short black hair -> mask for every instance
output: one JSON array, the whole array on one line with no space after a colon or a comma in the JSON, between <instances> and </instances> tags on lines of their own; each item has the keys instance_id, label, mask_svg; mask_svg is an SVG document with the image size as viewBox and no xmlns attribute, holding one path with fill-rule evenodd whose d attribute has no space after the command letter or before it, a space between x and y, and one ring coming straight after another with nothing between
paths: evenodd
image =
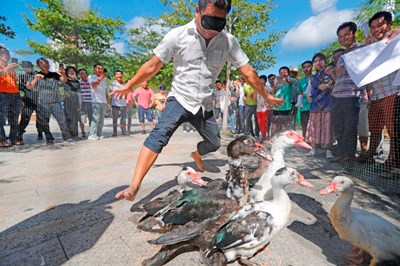
<instances>
[{"instance_id":1,"label":"short black hair","mask_svg":"<svg viewBox=\"0 0 400 266\"><path fill-rule=\"evenodd\" d=\"M269 74L268 77L269 80L271 77L276 77L276 75L274 74Z\"/></svg>"},{"instance_id":2,"label":"short black hair","mask_svg":"<svg viewBox=\"0 0 400 266\"><path fill-rule=\"evenodd\" d=\"M98 66L104 67L99 63L97 63L93 65L93 68L96 68Z\"/></svg>"},{"instance_id":3,"label":"short black hair","mask_svg":"<svg viewBox=\"0 0 400 266\"><path fill-rule=\"evenodd\" d=\"M340 49L335 49L337 50L333 51L332 55L339 52L343 52L346 50L343 48L338 48Z\"/></svg>"},{"instance_id":4,"label":"short black hair","mask_svg":"<svg viewBox=\"0 0 400 266\"><path fill-rule=\"evenodd\" d=\"M73 69L74 70L76 74L78 74L77 69L73 66L67 66L65 70L65 74L68 76L67 72L68 74L68 70Z\"/></svg>"},{"instance_id":5,"label":"short black hair","mask_svg":"<svg viewBox=\"0 0 400 266\"><path fill-rule=\"evenodd\" d=\"M323 53L319 52L315 54L312 59L312 62L314 62L316 58L319 58L326 62L326 57Z\"/></svg>"},{"instance_id":6,"label":"short black hair","mask_svg":"<svg viewBox=\"0 0 400 266\"><path fill-rule=\"evenodd\" d=\"M290 67L284 66L283 66L279 68L279 74L282 69L286 69L289 74L290 69L288 68Z\"/></svg>"},{"instance_id":7,"label":"short black hair","mask_svg":"<svg viewBox=\"0 0 400 266\"><path fill-rule=\"evenodd\" d=\"M312 61L308 60L304 61L301 65L303 68L304 66L304 65L308 63L312 65L311 66L313 65Z\"/></svg>"},{"instance_id":8,"label":"short black hair","mask_svg":"<svg viewBox=\"0 0 400 266\"><path fill-rule=\"evenodd\" d=\"M336 32L337 36L339 36L339 32L343 29L349 27L352 32L355 33L357 30L357 26L354 22L350 21L348 22L346 22L342 24L338 27Z\"/></svg>"},{"instance_id":9,"label":"short black hair","mask_svg":"<svg viewBox=\"0 0 400 266\"><path fill-rule=\"evenodd\" d=\"M389 24L393 22L393 17L391 13L387 11L381 11L376 13L369 19L368 24L370 27L372 22L373 21L379 18L384 17L384 20Z\"/></svg>"},{"instance_id":10,"label":"short black hair","mask_svg":"<svg viewBox=\"0 0 400 266\"><path fill-rule=\"evenodd\" d=\"M87 70L84 68L80 68L82 69L79 69L77 73L80 73L82 70L86 72L87 75Z\"/></svg>"},{"instance_id":11,"label":"short black hair","mask_svg":"<svg viewBox=\"0 0 400 266\"><path fill-rule=\"evenodd\" d=\"M206 9L207 5L211 4L212 5L218 7L216 8L224 9L228 15L229 11L230 13L231 5L231 0L199 0L198 3L199 9L202 11Z\"/></svg>"},{"instance_id":12,"label":"short black hair","mask_svg":"<svg viewBox=\"0 0 400 266\"><path fill-rule=\"evenodd\" d=\"M123 71L117 69L117 70L114 71L114 76L117 72L121 72L119 73L123 74Z\"/></svg>"},{"instance_id":13,"label":"short black hair","mask_svg":"<svg viewBox=\"0 0 400 266\"><path fill-rule=\"evenodd\" d=\"M259 78L264 80L266 83L267 79L267 76L265 75L260 75Z\"/></svg>"},{"instance_id":14,"label":"short black hair","mask_svg":"<svg viewBox=\"0 0 400 266\"><path fill-rule=\"evenodd\" d=\"M219 79L215 81L215 84L220 83L221 83L221 79L220 81Z\"/></svg>"},{"instance_id":15,"label":"short black hair","mask_svg":"<svg viewBox=\"0 0 400 266\"><path fill-rule=\"evenodd\" d=\"M39 57L36 61L36 63L39 67L39 63L41 62L44 62L49 63L49 62L46 58L42 57L40 59Z\"/></svg>"}]
</instances>

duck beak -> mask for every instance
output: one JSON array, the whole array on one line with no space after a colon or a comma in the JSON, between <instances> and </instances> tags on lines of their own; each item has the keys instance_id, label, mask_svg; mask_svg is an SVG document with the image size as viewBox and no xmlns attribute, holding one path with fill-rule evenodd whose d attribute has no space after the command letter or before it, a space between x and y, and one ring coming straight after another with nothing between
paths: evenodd
<instances>
[{"instance_id":1,"label":"duck beak","mask_svg":"<svg viewBox=\"0 0 400 266\"><path fill-rule=\"evenodd\" d=\"M273 159L269 153L263 148L259 147L258 147L254 150L253 155L257 157L268 161L271 162L273 161Z\"/></svg>"},{"instance_id":2,"label":"duck beak","mask_svg":"<svg viewBox=\"0 0 400 266\"><path fill-rule=\"evenodd\" d=\"M313 148L303 140L305 139L303 138L301 139L300 139L297 141L296 141L294 146L299 147L303 147L303 148L311 150Z\"/></svg>"},{"instance_id":3,"label":"duck beak","mask_svg":"<svg viewBox=\"0 0 400 266\"><path fill-rule=\"evenodd\" d=\"M334 182L330 182L328 186L320 191L321 196L322 195L326 195L333 192L337 192L336 183Z\"/></svg>"},{"instance_id":4,"label":"duck beak","mask_svg":"<svg viewBox=\"0 0 400 266\"><path fill-rule=\"evenodd\" d=\"M304 178L304 176L299 173L297 174L298 178L297 184L298 184L305 187L312 188L315 186L312 184Z\"/></svg>"},{"instance_id":5,"label":"duck beak","mask_svg":"<svg viewBox=\"0 0 400 266\"><path fill-rule=\"evenodd\" d=\"M197 174L195 175L193 175L192 178L192 183L197 184L200 186L205 186L209 183L208 182L204 180Z\"/></svg>"}]
</instances>

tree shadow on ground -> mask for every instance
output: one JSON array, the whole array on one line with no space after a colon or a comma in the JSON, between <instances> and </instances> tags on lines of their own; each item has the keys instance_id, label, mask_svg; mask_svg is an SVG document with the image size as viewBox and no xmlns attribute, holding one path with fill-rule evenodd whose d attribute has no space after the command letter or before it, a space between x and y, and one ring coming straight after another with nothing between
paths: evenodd
<instances>
[{"instance_id":1,"label":"tree shadow on ground","mask_svg":"<svg viewBox=\"0 0 400 266\"><path fill-rule=\"evenodd\" d=\"M2 244L0 250L0 265L60 265L74 256L91 248L98 240L114 219L114 215L109 212L110 207L108 205L116 201L114 195L124 187L121 186L104 193L97 199L93 201L87 200L77 203L68 203L49 207L45 210L19 223L0 233L0 241ZM31 207L24 211L32 210Z\"/></svg>"}]
</instances>

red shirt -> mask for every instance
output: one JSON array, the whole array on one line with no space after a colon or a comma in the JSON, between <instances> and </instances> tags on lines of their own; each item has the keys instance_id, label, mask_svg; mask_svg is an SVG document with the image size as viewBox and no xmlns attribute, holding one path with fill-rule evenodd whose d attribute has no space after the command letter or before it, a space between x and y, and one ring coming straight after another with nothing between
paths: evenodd
<instances>
[{"instance_id":1,"label":"red shirt","mask_svg":"<svg viewBox=\"0 0 400 266\"><path fill-rule=\"evenodd\" d=\"M135 97L137 97L138 104L142 107L146 109L150 107L149 106L151 102L151 98L155 97L154 96L154 92L150 89L151 88L145 89L141 87L137 89L136 89L133 94L132 96Z\"/></svg>"},{"instance_id":2,"label":"red shirt","mask_svg":"<svg viewBox=\"0 0 400 266\"><path fill-rule=\"evenodd\" d=\"M19 94L19 90L17 84L17 80L15 72L13 73L8 72L3 75L0 75L0 92L5 93Z\"/></svg>"}]
</instances>

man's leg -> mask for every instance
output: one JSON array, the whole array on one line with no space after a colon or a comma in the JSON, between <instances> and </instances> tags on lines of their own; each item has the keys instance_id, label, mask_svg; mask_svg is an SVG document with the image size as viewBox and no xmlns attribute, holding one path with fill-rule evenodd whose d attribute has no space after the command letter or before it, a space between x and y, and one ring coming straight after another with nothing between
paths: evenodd
<instances>
[{"instance_id":1,"label":"man's leg","mask_svg":"<svg viewBox=\"0 0 400 266\"><path fill-rule=\"evenodd\" d=\"M118 198L124 198L128 200L134 200L139 189L142 181L145 176L151 167L154 163L158 156L158 153L153 151L143 145L142 148L138 156L138 160L136 166L133 178L128 188L125 189L117 193L116 196Z\"/></svg>"},{"instance_id":2,"label":"man's leg","mask_svg":"<svg viewBox=\"0 0 400 266\"><path fill-rule=\"evenodd\" d=\"M93 103L92 106L92 122L90 123L90 127L89 138L97 138L97 130L100 117L100 103Z\"/></svg>"},{"instance_id":3,"label":"man's leg","mask_svg":"<svg viewBox=\"0 0 400 266\"><path fill-rule=\"evenodd\" d=\"M101 103L100 106L100 114L99 121L97 125L97 136L99 137L101 136L104 123L104 121L107 109L107 103Z\"/></svg>"},{"instance_id":4,"label":"man's leg","mask_svg":"<svg viewBox=\"0 0 400 266\"><path fill-rule=\"evenodd\" d=\"M117 136L118 117L119 115L119 108L116 106L112 106L112 116L113 132L112 136Z\"/></svg>"},{"instance_id":5,"label":"man's leg","mask_svg":"<svg viewBox=\"0 0 400 266\"><path fill-rule=\"evenodd\" d=\"M212 111L210 112L205 112L203 118L203 113L201 108L198 113L189 120L189 121L196 129L202 137L203 141L199 142L197 145L197 151L191 153L191 155L200 171L204 171L204 165L200 157L206 154L217 150L221 145L221 143L218 125Z\"/></svg>"}]
</instances>

